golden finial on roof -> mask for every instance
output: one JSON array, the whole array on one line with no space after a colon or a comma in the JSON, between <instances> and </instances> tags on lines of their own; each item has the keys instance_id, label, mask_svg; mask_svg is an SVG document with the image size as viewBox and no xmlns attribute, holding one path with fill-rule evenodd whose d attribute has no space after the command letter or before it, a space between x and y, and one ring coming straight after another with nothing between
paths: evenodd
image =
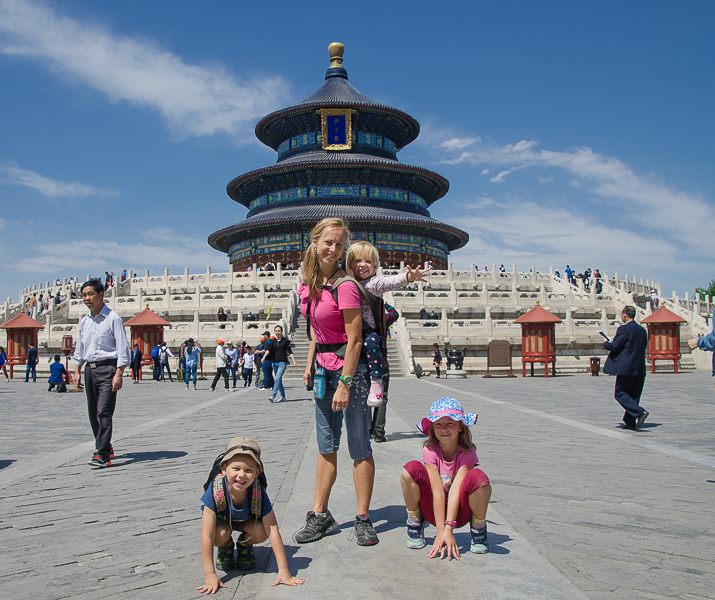
<instances>
[{"instance_id":1,"label":"golden finial on roof","mask_svg":"<svg viewBox=\"0 0 715 600\"><path fill-rule=\"evenodd\" d=\"M147 301L146 305L146 309L149 309L149 305Z\"/></svg>"},{"instance_id":2,"label":"golden finial on roof","mask_svg":"<svg viewBox=\"0 0 715 600\"><path fill-rule=\"evenodd\" d=\"M328 49L331 61L331 67L341 67L343 62L344 44L338 42L334 42L329 45Z\"/></svg>"},{"instance_id":3,"label":"golden finial on roof","mask_svg":"<svg viewBox=\"0 0 715 600\"><path fill-rule=\"evenodd\" d=\"M539 300L536 301L536 306L539 306L540 304Z\"/></svg>"}]
</instances>

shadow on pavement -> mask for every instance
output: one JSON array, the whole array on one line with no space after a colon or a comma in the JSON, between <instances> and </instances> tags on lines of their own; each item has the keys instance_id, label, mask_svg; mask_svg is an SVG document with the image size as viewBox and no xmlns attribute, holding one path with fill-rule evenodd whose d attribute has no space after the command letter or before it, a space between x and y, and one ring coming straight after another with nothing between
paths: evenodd
<instances>
[{"instance_id":1,"label":"shadow on pavement","mask_svg":"<svg viewBox=\"0 0 715 600\"><path fill-rule=\"evenodd\" d=\"M118 466L128 465L136 462L153 461L167 460L179 458L187 455L187 452L183 451L158 451L154 452L146 452L124 453L117 457L121 460L114 460L115 464Z\"/></svg>"},{"instance_id":2,"label":"shadow on pavement","mask_svg":"<svg viewBox=\"0 0 715 600\"><path fill-rule=\"evenodd\" d=\"M511 536L489 532L488 537L490 546L489 549L489 554L510 554L510 550L502 545L505 543L512 540ZM468 553L471 542L471 537L470 533L465 531L455 534L455 538L461 550L464 547ZM430 542L428 539L428 544L433 543L433 538Z\"/></svg>"},{"instance_id":3,"label":"shadow on pavement","mask_svg":"<svg viewBox=\"0 0 715 600\"><path fill-rule=\"evenodd\" d=\"M16 461L13 459L3 459L5 460L0 460L0 469L6 468L7 467L11 465L11 464Z\"/></svg>"},{"instance_id":4,"label":"shadow on pavement","mask_svg":"<svg viewBox=\"0 0 715 600\"><path fill-rule=\"evenodd\" d=\"M394 432L386 435L386 441L397 441L407 439L417 438L426 439L426 436L420 432L415 430L414 432Z\"/></svg>"}]
</instances>

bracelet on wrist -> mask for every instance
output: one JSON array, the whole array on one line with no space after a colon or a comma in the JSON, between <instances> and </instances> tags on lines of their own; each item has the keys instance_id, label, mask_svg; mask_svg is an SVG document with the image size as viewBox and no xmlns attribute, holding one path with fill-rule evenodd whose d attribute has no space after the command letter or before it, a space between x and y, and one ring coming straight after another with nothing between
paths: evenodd
<instances>
[{"instance_id":1,"label":"bracelet on wrist","mask_svg":"<svg viewBox=\"0 0 715 600\"><path fill-rule=\"evenodd\" d=\"M447 521L447 519L444 523L445 526L449 526L453 529L455 528L457 524L456 521Z\"/></svg>"}]
</instances>

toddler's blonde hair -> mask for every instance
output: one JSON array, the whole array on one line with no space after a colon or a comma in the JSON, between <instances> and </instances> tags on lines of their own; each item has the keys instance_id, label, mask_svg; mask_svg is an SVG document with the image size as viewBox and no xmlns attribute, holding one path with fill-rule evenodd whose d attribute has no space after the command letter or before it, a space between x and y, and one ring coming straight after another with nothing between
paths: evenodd
<instances>
[{"instance_id":1,"label":"toddler's blonde hair","mask_svg":"<svg viewBox=\"0 0 715 600\"><path fill-rule=\"evenodd\" d=\"M379 253L376 247L368 241L363 240L359 240L352 243L348 249L345 262L345 270L350 276L355 277L352 267L352 263L357 259L368 259L372 261L376 272L380 265L379 258Z\"/></svg>"}]
</instances>

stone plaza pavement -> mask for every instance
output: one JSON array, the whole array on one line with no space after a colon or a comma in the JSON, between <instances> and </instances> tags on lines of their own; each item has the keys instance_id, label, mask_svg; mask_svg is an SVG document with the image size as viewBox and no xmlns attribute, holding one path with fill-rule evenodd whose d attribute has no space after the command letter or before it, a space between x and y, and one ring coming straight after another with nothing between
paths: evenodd
<instances>
[{"instance_id":1,"label":"stone plaza pavement","mask_svg":"<svg viewBox=\"0 0 715 600\"><path fill-rule=\"evenodd\" d=\"M83 393L48 394L45 383L0 382L0 599L118 598L178 599L199 597L195 588L203 582L200 548L200 494L213 459L232 435L249 435L262 444L269 486L293 573L306 579L299 588L271 587L276 567L269 546L256 549L257 567L249 572L235 571L222 578L228 587L216 597L274 599L463 597L498 599L607 599L715 598L715 398L709 372L648 375L642 404L652 413L641 432L621 431L617 426L623 413L612 397L614 378L580 375L525 379L394 379L390 395L387 443L373 445L377 470L371 515L381 541L377 547L359 548L350 534L356 504L345 439L340 454L340 470L329 508L343 526L324 540L300 546L291 541L312 503L316 449L312 401L297 380L288 380L288 403L269 404L266 393L254 389L208 393L208 381L199 382L200 390L188 392L178 383L126 385L120 393L115 419L115 459L110 469L95 471L85 464L93 449ZM458 531L461 561L428 560L428 550L407 550L399 477L403 463L420 456L422 437L413 426L441 396L456 396L468 410L480 413L473 432L483 470L490 476L494 492L488 515L491 554L469 554L467 528ZM427 528L428 542L436 530Z\"/></svg>"}]
</instances>

